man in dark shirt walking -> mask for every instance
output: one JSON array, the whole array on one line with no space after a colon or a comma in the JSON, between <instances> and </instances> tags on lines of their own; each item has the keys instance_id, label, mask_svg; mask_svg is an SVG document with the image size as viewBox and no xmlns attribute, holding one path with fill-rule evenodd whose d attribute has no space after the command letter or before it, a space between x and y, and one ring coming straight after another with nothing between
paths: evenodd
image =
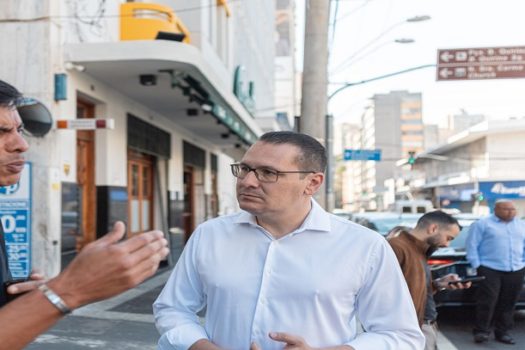
<instances>
[{"instance_id":1,"label":"man in dark shirt walking","mask_svg":"<svg viewBox=\"0 0 525 350\"><path fill-rule=\"evenodd\" d=\"M419 322L426 339L425 350L437 350L437 313L433 297L434 292L446 289L462 289L470 287L470 283L449 284L448 282L460 280L457 274L449 274L438 279L432 279L431 272L427 264L427 259L436 249L447 246L459 233L461 228L457 220L448 214L441 211L433 211L421 216L413 230L401 230L395 237L388 239L397 257L406 280L418 317Z\"/></svg>"}]
</instances>

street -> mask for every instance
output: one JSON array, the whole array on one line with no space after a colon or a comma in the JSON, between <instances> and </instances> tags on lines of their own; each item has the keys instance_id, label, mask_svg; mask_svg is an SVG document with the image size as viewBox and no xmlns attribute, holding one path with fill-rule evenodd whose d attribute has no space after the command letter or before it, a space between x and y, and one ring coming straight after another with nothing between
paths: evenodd
<instances>
[{"instance_id":1,"label":"street","mask_svg":"<svg viewBox=\"0 0 525 350\"><path fill-rule=\"evenodd\" d=\"M515 317L515 328L511 333L516 342L514 347L495 341L492 333L491 338L488 343L478 344L474 343L471 331L473 322L474 308L449 308L449 309L439 309L439 327L441 331L450 343L448 347L440 346L440 350L450 350L459 349L463 350L478 349L495 349L499 350L509 348L509 349L516 348L523 349L525 342L525 311L520 311L516 312Z\"/></svg>"}]
</instances>

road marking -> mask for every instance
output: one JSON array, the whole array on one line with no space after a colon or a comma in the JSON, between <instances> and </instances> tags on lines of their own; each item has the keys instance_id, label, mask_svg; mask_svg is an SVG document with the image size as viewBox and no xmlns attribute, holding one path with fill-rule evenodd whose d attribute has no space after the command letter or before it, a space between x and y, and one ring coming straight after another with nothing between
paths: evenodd
<instances>
[{"instance_id":1,"label":"road marking","mask_svg":"<svg viewBox=\"0 0 525 350\"><path fill-rule=\"evenodd\" d=\"M458 348L454 346L442 332L438 332L437 341L439 350L458 350Z\"/></svg>"},{"instance_id":2,"label":"road marking","mask_svg":"<svg viewBox=\"0 0 525 350\"><path fill-rule=\"evenodd\" d=\"M142 343L134 343L126 341L118 342L113 342L112 341L110 345L107 341L96 340L77 337L65 336L58 336L49 334L45 334L38 337L33 343L36 344L67 344L85 348L94 349L106 349L149 350L154 350L158 347L154 345Z\"/></svg>"}]
</instances>

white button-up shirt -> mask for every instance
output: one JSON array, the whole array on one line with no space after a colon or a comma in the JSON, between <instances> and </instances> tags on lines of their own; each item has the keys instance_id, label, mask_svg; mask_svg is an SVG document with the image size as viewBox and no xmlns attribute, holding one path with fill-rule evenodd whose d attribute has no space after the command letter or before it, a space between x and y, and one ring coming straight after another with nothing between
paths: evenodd
<instances>
[{"instance_id":1,"label":"white button-up shirt","mask_svg":"<svg viewBox=\"0 0 525 350\"><path fill-rule=\"evenodd\" d=\"M158 349L186 349L200 339L207 339L223 349L247 350L254 341L264 350L283 349L284 343L274 341L267 336L269 332L286 332L300 336L312 347L323 347L347 344L358 350L381 350L385 349L408 350L423 349L424 343L410 295L396 258L385 239L378 234L349 221L327 213L312 200L312 209L300 228L277 240L256 223L255 217L247 212L216 218L200 225L192 235L165 287L153 305L157 328L162 335ZM355 320L356 313L366 332L357 335ZM203 326L196 313L206 307L205 321Z\"/></svg>"}]
</instances>

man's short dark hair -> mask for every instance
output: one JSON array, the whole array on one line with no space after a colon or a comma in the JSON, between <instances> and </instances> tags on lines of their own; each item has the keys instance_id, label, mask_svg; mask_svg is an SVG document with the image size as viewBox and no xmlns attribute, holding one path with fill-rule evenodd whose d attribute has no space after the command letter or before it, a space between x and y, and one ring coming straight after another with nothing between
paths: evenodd
<instances>
[{"instance_id":1,"label":"man's short dark hair","mask_svg":"<svg viewBox=\"0 0 525 350\"><path fill-rule=\"evenodd\" d=\"M1 80L0 81L0 107L8 108L15 107L19 102L23 95L13 86Z\"/></svg>"},{"instance_id":2,"label":"man's short dark hair","mask_svg":"<svg viewBox=\"0 0 525 350\"><path fill-rule=\"evenodd\" d=\"M432 224L436 224L441 227L444 226L457 225L461 231L461 227L462 228L457 219L452 216L451 215L439 210L429 212L423 215L418 221L415 227L419 229L424 229L428 227L428 226Z\"/></svg>"},{"instance_id":3,"label":"man's short dark hair","mask_svg":"<svg viewBox=\"0 0 525 350\"><path fill-rule=\"evenodd\" d=\"M300 166L301 170L308 171L324 172L326 168L327 158L325 148L321 143L311 136L305 134L288 131L276 131L263 134L259 139L259 141L271 144L290 144L298 147L302 151L296 162Z\"/></svg>"}]
</instances>

